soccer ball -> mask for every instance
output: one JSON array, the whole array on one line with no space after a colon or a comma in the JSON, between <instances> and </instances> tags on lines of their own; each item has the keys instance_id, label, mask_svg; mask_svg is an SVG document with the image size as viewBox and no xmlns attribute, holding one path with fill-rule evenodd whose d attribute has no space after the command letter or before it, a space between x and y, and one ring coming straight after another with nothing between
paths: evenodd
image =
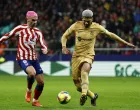
<instances>
[{"instance_id":1,"label":"soccer ball","mask_svg":"<svg viewBox=\"0 0 140 110\"><path fill-rule=\"evenodd\" d=\"M60 91L62 92L58 93L57 100L58 100L60 104L66 104L70 101L71 97L69 93L66 91Z\"/></svg>"}]
</instances>

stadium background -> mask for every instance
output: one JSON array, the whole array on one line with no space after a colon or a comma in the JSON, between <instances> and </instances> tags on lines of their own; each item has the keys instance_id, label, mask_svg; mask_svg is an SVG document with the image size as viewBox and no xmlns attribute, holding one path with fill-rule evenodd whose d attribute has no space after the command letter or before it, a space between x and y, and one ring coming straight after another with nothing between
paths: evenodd
<instances>
[{"instance_id":1,"label":"stadium background","mask_svg":"<svg viewBox=\"0 0 140 110\"><path fill-rule=\"evenodd\" d=\"M63 33L71 24L78 20L81 20L81 14L83 10L88 8L92 10L94 14L94 21L102 25L107 29L112 32L117 34L122 38L132 43L138 47L136 50L131 49L124 45L113 40L109 39L103 35L99 35L97 39L95 47L96 53L95 61L93 64L92 70L90 74L92 76L98 76L96 77L90 77L90 84L94 84L94 86L90 88L100 93L99 106L94 109L101 110L116 110L120 109L125 110L133 109L135 110L140 108L140 104L137 104L139 100L138 98L140 95L140 91L139 87L140 83L139 79L140 75L140 8L140 0L0 0L0 36L8 32L13 29L17 25L26 23L25 15L28 10L33 10L37 12L39 16L38 24L37 26L43 33L46 41L49 47L49 55L42 55L41 51L37 49L41 65L46 74L45 79L46 85L41 100L45 107L39 109L47 109L52 110L57 108L59 110L73 109L77 110L92 109L88 103L82 109L79 105L79 94L75 90L70 76L71 72L70 63L71 55L62 55L61 51L61 47L60 40ZM24 110L24 109L29 110L36 109L29 106L24 102L23 97L26 83L25 78L21 75L25 75L18 66L15 60L17 43L17 37L12 37L11 39L0 45L0 71L1 97L0 110L13 110L17 109ZM56 100L56 94L62 90L66 90L70 92L72 96L72 101L67 105L63 106L58 104ZM72 52L74 45L74 37L68 40L67 46ZM112 102L107 104L107 101ZM56 85L57 82L60 86ZM21 76L14 77L18 75ZM3 92L5 94L2 96ZM16 98L13 97L20 97Z\"/></svg>"}]
</instances>

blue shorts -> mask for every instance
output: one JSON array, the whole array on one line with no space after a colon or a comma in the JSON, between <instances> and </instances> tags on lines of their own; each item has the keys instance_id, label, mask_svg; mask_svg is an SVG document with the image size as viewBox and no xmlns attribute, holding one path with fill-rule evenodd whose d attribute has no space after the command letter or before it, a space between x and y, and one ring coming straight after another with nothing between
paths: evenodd
<instances>
[{"instance_id":1,"label":"blue shorts","mask_svg":"<svg viewBox=\"0 0 140 110\"><path fill-rule=\"evenodd\" d=\"M25 72L27 75L26 68L29 66L33 66L36 71L36 75L44 73L43 72L43 71L40 65L38 60L17 60L17 61L19 65Z\"/></svg>"}]
</instances>

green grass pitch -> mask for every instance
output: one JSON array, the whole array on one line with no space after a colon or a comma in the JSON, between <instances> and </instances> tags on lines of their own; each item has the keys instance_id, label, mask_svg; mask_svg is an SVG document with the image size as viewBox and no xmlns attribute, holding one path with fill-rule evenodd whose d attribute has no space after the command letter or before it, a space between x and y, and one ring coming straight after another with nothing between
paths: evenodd
<instances>
[{"instance_id":1,"label":"green grass pitch","mask_svg":"<svg viewBox=\"0 0 140 110\"><path fill-rule=\"evenodd\" d=\"M99 97L97 101L97 106L93 108L90 104L90 101L88 97L88 99L84 106L80 106L79 103L80 93L76 91L72 81L72 77L57 77L45 76L45 85L44 90L41 96L39 101L43 104L43 107L33 107L32 108L31 103L26 103L24 98L26 87L26 77L20 76L0 75L0 110L140 110L140 78L128 77L118 77L114 78L110 77L110 78L105 77L99 78L101 77L91 77L89 78L90 82L90 86L89 84L90 89L98 93ZM57 100L57 95L61 90L65 90L69 92L72 98L71 100L68 104L64 105L59 104ZM37 83L34 83L34 88L36 84Z\"/></svg>"}]
</instances>

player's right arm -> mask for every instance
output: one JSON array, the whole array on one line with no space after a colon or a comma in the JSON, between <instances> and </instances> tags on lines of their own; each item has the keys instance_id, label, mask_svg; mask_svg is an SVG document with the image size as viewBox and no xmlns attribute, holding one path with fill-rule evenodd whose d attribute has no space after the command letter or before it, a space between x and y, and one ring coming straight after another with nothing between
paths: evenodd
<instances>
[{"instance_id":1,"label":"player's right arm","mask_svg":"<svg viewBox=\"0 0 140 110\"><path fill-rule=\"evenodd\" d=\"M71 34L75 31L75 23L73 24L66 30L61 39L62 49L62 53L65 54L69 54L70 52L66 47L67 40Z\"/></svg>"},{"instance_id":2,"label":"player's right arm","mask_svg":"<svg viewBox=\"0 0 140 110\"><path fill-rule=\"evenodd\" d=\"M17 35L21 28L19 27L21 26L18 26L16 27L11 31L10 32L3 35L0 39L0 43L4 42L5 41L11 37Z\"/></svg>"}]
</instances>

